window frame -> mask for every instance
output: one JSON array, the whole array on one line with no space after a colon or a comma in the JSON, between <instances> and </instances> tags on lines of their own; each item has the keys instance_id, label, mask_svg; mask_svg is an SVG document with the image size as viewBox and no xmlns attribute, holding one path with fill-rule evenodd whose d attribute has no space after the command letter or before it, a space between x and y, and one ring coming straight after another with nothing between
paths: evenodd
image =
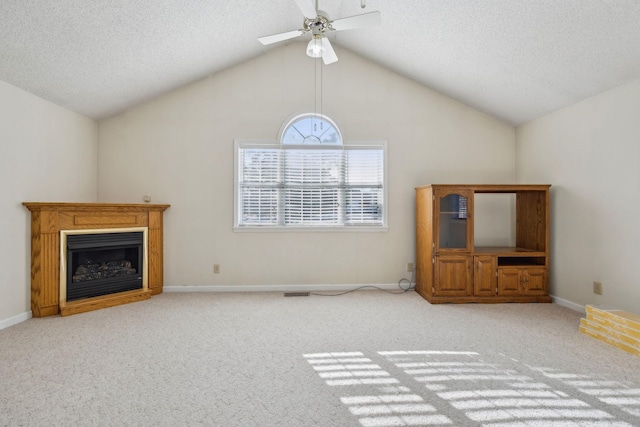
<instances>
[{"instance_id":1,"label":"window frame","mask_svg":"<svg viewBox=\"0 0 640 427\"><path fill-rule=\"evenodd\" d=\"M269 140L234 139L234 189L233 228L234 232L384 232L388 231L388 213L389 209L388 196L387 151L387 142L378 140L344 141L338 147L372 147L381 148L383 152L383 169L382 192L383 208L381 225L350 225L346 224L336 225L239 225L239 217L239 159L240 148L292 148L296 145L282 144L278 141ZM296 147L302 147L306 149L319 149L337 147L329 145L304 145Z\"/></svg>"}]
</instances>

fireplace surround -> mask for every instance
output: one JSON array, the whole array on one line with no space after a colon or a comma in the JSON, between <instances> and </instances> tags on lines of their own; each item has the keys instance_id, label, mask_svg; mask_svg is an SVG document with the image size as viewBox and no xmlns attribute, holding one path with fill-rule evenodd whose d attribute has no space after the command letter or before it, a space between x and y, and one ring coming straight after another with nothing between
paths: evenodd
<instances>
[{"instance_id":1,"label":"fireplace surround","mask_svg":"<svg viewBox=\"0 0 640 427\"><path fill-rule=\"evenodd\" d=\"M171 205L145 204L71 203L24 202L31 215L31 307L34 318L60 314L64 316L147 299L162 292L163 282L163 212ZM133 264L137 262L134 282L116 285L115 289L99 295L77 295L68 300L66 285L69 253L66 245L70 236L81 236L72 238L72 247L87 245L84 236L95 235L102 236L119 234L118 238L126 240L120 244L111 242L105 251L128 252L127 259L138 244L131 242L131 233L142 233L141 259L137 261L108 259L86 259L97 257L84 255L87 268L99 261L98 269L117 261L129 261L120 266L123 270L134 268ZM128 282L127 277L114 282ZM102 286L106 281L98 281L97 285Z\"/></svg>"}]
</instances>

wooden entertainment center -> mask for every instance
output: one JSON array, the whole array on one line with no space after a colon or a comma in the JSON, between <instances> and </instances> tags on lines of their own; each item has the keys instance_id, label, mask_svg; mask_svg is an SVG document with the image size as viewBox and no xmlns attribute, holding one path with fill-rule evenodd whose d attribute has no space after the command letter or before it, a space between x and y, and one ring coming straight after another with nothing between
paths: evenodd
<instances>
[{"instance_id":1,"label":"wooden entertainment center","mask_svg":"<svg viewBox=\"0 0 640 427\"><path fill-rule=\"evenodd\" d=\"M548 292L549 250L549 185L447 185L433 184L416 188L416 262L417 266L416 291L431 303L458 303L551 302ZM497 247L476 246L474 232L474 196L481 193L515 194L515 246Z\"/></svg>"}]
</instances>

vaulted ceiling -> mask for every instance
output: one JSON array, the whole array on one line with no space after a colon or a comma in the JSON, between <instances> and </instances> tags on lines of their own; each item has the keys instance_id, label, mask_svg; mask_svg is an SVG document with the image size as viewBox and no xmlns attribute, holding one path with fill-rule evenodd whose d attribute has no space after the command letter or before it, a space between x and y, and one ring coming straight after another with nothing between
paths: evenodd
<instances>
[{"instance_id":1,"label":"vaulted ceiling","mask_svg":"<svg viewBox=\"0 0 640 427\"><path fill-rule=\"evenodd\" d=\"M330 36L331 42L509 123L517 125L612 88L640 78L640 0L321 0L318 5L333 19L379 10L383 19L379 27L338 32ZM294 0L4 0L0 1L0 79L64 107L97 120L111 116L149 98L217 72L279 46L261 46L256 37L302 28L302 15Z\"/></svg>"}]
</instances>

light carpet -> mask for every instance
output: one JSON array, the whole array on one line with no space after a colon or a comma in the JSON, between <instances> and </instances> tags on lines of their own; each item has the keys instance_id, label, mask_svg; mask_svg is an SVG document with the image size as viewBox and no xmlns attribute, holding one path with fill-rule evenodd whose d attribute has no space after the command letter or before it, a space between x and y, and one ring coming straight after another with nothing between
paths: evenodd
<instances>
[{"instance_id":1,"label":"light carpet","mask_svg":"<svg viewBox=\"0 0 640 427\"><path fill-rule=\"evenodd\" d=\"M460 426L640 426L640 359L577 332L581 314L554 304L431 305L414 292L396 295L380 291L359 291L340 296L284 297L282 293L177 293L157 295L150 300L72 316L32 319L0 331L0 425L7 426L297 426L408 426L437 425Z\"/></svg>"}]
</instances>

